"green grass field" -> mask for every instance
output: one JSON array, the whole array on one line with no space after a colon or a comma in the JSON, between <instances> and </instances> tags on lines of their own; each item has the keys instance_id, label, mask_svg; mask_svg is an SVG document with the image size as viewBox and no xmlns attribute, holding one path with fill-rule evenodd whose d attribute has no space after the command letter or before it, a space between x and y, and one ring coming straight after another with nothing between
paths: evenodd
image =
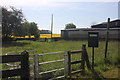
<instances>
[{"instance_id":1,"label":"green grass field","mask_svg":"<svg viewBox=\"0 0 120 80\"><path fill-rule=\"evenodd\" d=\"M31 41L19 41L8 43L3 43L2 51L2 55L3 55L8 52L25 51L23 50L29 51L34 50L35 52L35 54L42 54L52 52L64 51L81 50L82 48L82 44L86 44L86 48L88 53L90 62L91 62L92 48L88 47L87 45L87 41L66 41L60 40L62 41L52 42L47 42ZM107 78L108 78L109 75L111 75L111 70L109 73L109 70L110 70L117 67L119 65L120 61L120 57L118 55L120 47L119 49L118 44L119 46L120 42L116 41L110 41L108 45L108 55L107 53L108 62L106 66L104 66L104 55L105 43L104 41L100 41L99 43L99 47L97 48L95 48L95 69L99 75L101 75ZM86 76L82 76L82 78L93 77L93 76L87 69ZM116 72L116 73L112 75L114 76L118 76L117 72L118 72L115 68L114 72ZM80 76L81 75L75 75L77 76L73 76L76 78ZM57 65L60 65L58 64L55 65L50 67L52 67L52 68ZM46 57L45 60L49 59L50 61L50 59ZM108 72L105 72L105 68L108 71ZM51 56L51 58L52 60L54 56ZM78 56L74 56L73 59L77 57ZM47 65L45 66L49 66L51 65ZM46 69L48 68L44 68L42 69ZM44 65L43 67L45 67ZM76 67L75 65L74 67Z\"/></svg>"}]
</instances>

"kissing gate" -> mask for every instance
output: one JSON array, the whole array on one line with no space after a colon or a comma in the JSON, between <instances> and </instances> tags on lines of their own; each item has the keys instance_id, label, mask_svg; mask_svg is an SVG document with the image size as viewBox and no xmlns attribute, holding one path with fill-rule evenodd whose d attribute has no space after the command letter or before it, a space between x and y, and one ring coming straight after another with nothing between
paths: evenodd
<instances>
[{"instance_id":1,"label":"kissing gate","mask_svg":"<svg viewBox=\"0 0 120 80\"><path fill-rule=\"evenodd\" d=\"M48 80L63 78L71 78L72 75L77 73L81 73L81 75L84 75L85 71L85 61L89 70L90 68L91 70L90 64L88 58L87 52L86 49L86 45L82 45L82 50L80 51L81 50L74 51L70 51L56 52L52 53L40 54L32 54L32 57L29 53L29 63L31 63L31 57L33 61L33 63L29 65L30 69L30 78L29 78L30 80L33 79L31 80L38 79L50 79ZM72 68L73 66L71 65L77 65L77 71L76 68ZM76 59L74 59L75 57L72 56L76 54L79 54L76 56ZM78 55L80 55L81 53L81 57L79 56ZM3 74L2 76L4 76ZM79 57L81 58L78 58Z\"/></svg>"}]
</instances>

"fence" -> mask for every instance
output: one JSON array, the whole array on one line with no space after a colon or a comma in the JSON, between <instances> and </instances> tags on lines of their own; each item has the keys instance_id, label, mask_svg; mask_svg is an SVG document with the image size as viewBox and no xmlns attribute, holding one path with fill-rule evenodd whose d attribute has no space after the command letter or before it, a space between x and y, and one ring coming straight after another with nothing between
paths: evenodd
<instances>
[{"instance_id":1,"label":"fence","mask_svg":"<svg viewBox=\"0 0 120 80\"><path fill-rule=\"evenodd\" d=\"M92 69L91 68L88 57L86 47L85 45L82 45L82 50L76 51L65 51L49 53L41 54L34 54L34 51L29 51L27 52L22 52L22 54L12 55L8 55L10 54L13 52L7 53L7 55L1 56L2 60L2 62L0 62L1 63L7 63L7 67L8 66L15 67L13 66L17 67L17 69L15 68L12 70L2 70L1 72L3 73L2 78L16 76L21 76L21 78L27 77L28 79L28 76L31 80L40 79L45 79L43 78L49 79L55 79L71 77L71 75L75 74L76 73L81 73L83 76L85 72L85 62L86 62L88 69ZM81 66L77 67L79 68L79 70L73 71L71 70L71 66L74 64L79 64L77 63L81 63ZM80 54L81 58L77 58L80 60L72 61L72 60L71 56L75 54ZM8 62L21 62L21 70L19 65L12 65L8 64ZM57 76L51 75L56 72L59 71L59 72L57 73L61 75L55 75ZM32 52L32 55L30 55L30 52ZM25 55L23 55L23 53L27 54ZM27 62L29 59L29 63ZM50 60L48 58L49 56ZM28 52L29 52L29 56L28 53ZM30 62L30 66L29 64ZM43 65L44 65L45 65L44 67ZM42 65L43 67L42 69ZM50 69L47 69L48 68ZM48 78L47 77L48 75Z\"/></svg>"},{"instance_id":2,"label":"fence","mask_svg":"<svg viewBox=\"0 0 120 80\"><path fill-rule=\"evenodd\" d=\"M82 45L82 50L80 51L81 50L77 51L68 51L65 55L65 76L67 77L71 77L71 75L78 73L82 72L80 73L83 75L84 75L85 69L85 54L86 50L85 52L86 48L85 50L85 45ZM75 61L71 61L71 55L76 54L80 54L81 52L81 60ZM79 64L77 63L81 63L80 69L75 71L72 71L71 69L71 65L75 64Z\"/></svg>"},{"instance_id":3,"label":"fence","mask_svg":"<svg viewBox=\"0 0 120 80\"><path fill-rule=\"evenodd\" d=\"M30 75L30 80L34 80L35 70L34 56L34 51L27 51L29 54L29 61ZM13 69L20 68L21 64L19 63L5 63L4 68L7 69ZM19 55L24 51L19 51L15 52L9 52L4 55L18 55L19 53ZM19 78L19 76L14 76L16 77L11 77L14 78ZM10 76L9 78L11 78Z\"/></svg>"},{"instance_id":4,"label":"fence","mask_svg":"<svg viewBox=\"0 0 120 80\"><path fill-rule=\"evenodd\" d=\"M41 78L39 79L46 78L46 75L45 77L41 77L47 74L51 75L54 72L58 71L62 71L62 75L60 76L53 76L54 78L51 79L55 79L71 77L71 75L78 73L82 73L80 74L84 75L85 69L85 62L86 62L89 69L90 69L90 66L87 53L86 48L86 46L84 45L82 45L82 50L80 51L81 50L77 51L69 51L57 52L49 53L41 54L37 54L34 56L35 62L34 60L35 64L35 78ZM53 66L53 62L54 63L58 63L58 67L59 66L63 65L63 67L55 69L43 71L40 69L42 69L41 66L43 65L50 64L52 65L45 67L47 68ZM44 60L46 61L42 60L44 61L40 60L43 59L44 56L49 55L49 56L52 55L51 57L54 58L53 54L54 55L56 54L61 54L61 55L56 55L59 56L65 56L61 59L53 60L53 58L50 62L50 60L48 61ZM81 52L81 60L76 61L72 61L71 63L71 55L74 54L80 54ZM80 70L74 71L72 73L71 69L71 65L74 64L79 64L77 63L81 63L81 67L80 68L79 66ZM63 62L63 64L59 64L58 62ZM57 64L54 64L55 65L57 66Z\"/></svg>"},{"instance_id":5,"label":"fence","mask_svg":"<svg viewBox=\"0 0 120 80\"><path fill-rule=\"evenodd\" d=\"M28 52L25 51L20 54L16 55L4 55L0 56L0 59L1 57L2 61L0 61L0 63L8 63L13 62L11 63L16 62L21 62L21 68L14 69L8 70L2 70L0 71L2 74L1 78L6 78L14 76L20 76L22 80L23 79L26 79L24 78L29 79L30 75L30 74L29 70L30 72L29 65L29 57Z\"/></svg>"}]
</instances>

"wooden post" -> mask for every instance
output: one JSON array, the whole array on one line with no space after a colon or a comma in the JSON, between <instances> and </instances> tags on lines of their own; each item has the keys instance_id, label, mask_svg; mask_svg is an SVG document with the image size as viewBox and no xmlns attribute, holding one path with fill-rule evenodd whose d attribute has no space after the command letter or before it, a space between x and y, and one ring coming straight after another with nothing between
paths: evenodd
<instances>
[{"instance_id":1,"label":"wooden post","mask_svg":"<svg viewBox=\"0 0 120 80\"><path fill-rule=\"evenodd\" d=\"M106 32L107 30L106 41L105 50L105 54L104 61L106 65L107 53L108 44L109 32L109 28L110 18L108 18L107 28Z\"/></svg>"},{"instance_id":2,"label":"wooden post","mask_svg":"<svg viewBox=\"0 0 120 80\"><path fill-rule=\"evenodd\" d=\"M71 79L71 58L70 51L68 51L68 74Z\"/></svg>"},{"instance_id":3,"label":"wooden post","mask_svg":"<svg viewBox=\"0 0 120 80\"><path fill-rule=\"evenodd\" d=\"M25 51L21 53L22 57L21 64L21 71L22 69L21 74L21 80L29 80L30 76L29 61L29 56L28 52Z\"/></svg>"},{"instance_id":4,"label":"wooden post","mask_svg":"<svg viewBox=\"0 0 120 80\"><path fill-rule=\"evenodd\" d=\"M64 56L65 60L64 63L65 65L64 68L65 66L64 73L66 79L68 76L68 52L66 51Z\"/></svg>"},{"instance_id":5,"label":"wooden post","mask_svg":"<svg viewBox=\"0 0 120 80\"><path fill-rule=\"evenodd\" d=\"M85 73L85 45L82 45L82 55L81 59L82 57L81 67L82 71L81 75L84 75Z\"/></svg>"},{"instance_id":6,"label":"wooden post","mask_svg":"<svg viewBox=\"0 0 120 80\"><path fill-rule=\"evenodd\" d=\"M35 72L34 70L35 79L38 79L39 77L39 67L38 69L39 65L38 55L36 53L34 56L34 64Z\"/></svg>"},{"instance_id":7,"label":"wooden post","mask_svg":"<svg viewBox=\"0 0 120 80\"><path fill-rule=\"evenodd\" d=\"M92 70L94 70L94 47L92 47Z\"/></svg>"},{"instance_id":8,"label":"wooden post","mask_svg":"<svg viewBox=\"0 0 120 80\"><path fill-rule=\"evenodd\" d=\"M85 53L84 51L85 61L88 69L91 70L91 67L90 62L88 56L87 50L86 49L86 45L82 45L84 46L84 49Z\"/></svg>"},{"instance_id":9,"label":"wooden post","mask_svg":"<svg viewBox=\"0 0 120 80\"><path fill-rule=\"evenodd\" d=\"M70 57L70 51L67 51L65 54L65 69L64 73L66 78L69 76L70 76L71 71L71 67L70 62L71 62Z\"/></svg>"}]
</instances>

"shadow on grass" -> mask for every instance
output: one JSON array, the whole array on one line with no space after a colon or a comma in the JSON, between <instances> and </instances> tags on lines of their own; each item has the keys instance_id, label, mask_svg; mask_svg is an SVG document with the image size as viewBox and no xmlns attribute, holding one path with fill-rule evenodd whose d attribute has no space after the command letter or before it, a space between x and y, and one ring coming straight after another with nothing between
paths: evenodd
<instances>
[{"instance_id":1,"label":"shadow on grass","mask_svg":"<svg viewBox=\"0 0 120 80\"><path fill-rule=\"evenodd\" d=\"M92 74L93 72L92 78L93 76L94 80L105 80L105 79L100 73L95 71L96 70L91 70Z\"/></svg>"},{"instance_id":2,"label":"shadow on grass","mask_svg":"<svg viewBox=\"0 0 120 80\"><path fill-rule=\"evenodd\" d=\"M18 46L22 47L23 46L31 44L28 42L23 42L25 43L14 41L9 41L7 42L2 42L2 47L11 47Z\"/></svg>"},{"instance_id":3,"label":"shadow on grass","mask_svg":"<svg viewBox=\"0 0 120 80\"><path fill-rule=\"evenodd\" d=\"M102 76L104 75L102 75L98 72L93 71L93 76L94 80L120 80L119 78L106 78Z\"/></svg>"}]
</instances>

